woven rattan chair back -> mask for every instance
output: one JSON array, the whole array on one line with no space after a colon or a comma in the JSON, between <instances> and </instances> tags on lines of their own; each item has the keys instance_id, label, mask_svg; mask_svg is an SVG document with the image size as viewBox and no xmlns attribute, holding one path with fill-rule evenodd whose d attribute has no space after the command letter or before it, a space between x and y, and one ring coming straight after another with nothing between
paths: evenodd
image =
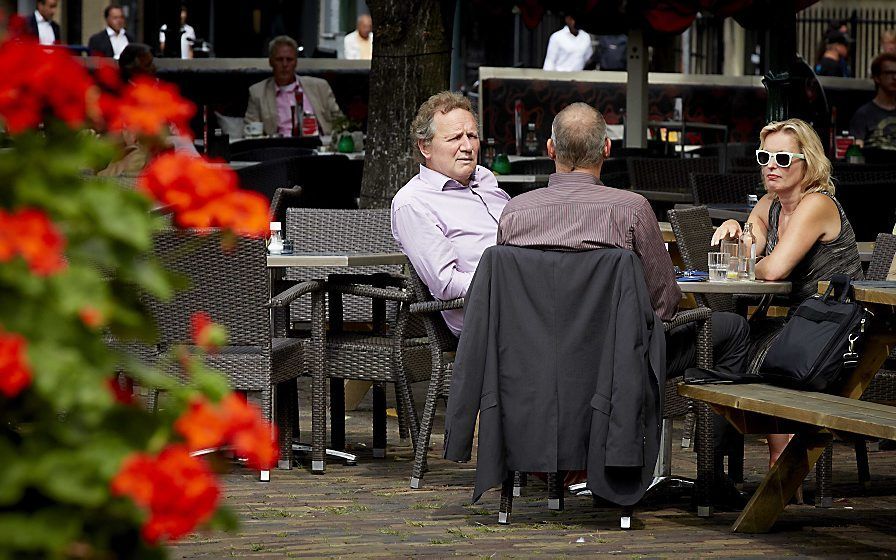
<instances>
[{"instance_id":1,"label":"woven rattan chair back","mask_svg":"<svg viewBox=\"0 0 896 560\"><path fill-rule=\"evenodd\" d=\"M634 158L628 159L628 173L632 189L641 190L674 192L691 194L691 188L689 180L689 173L719 173L719 159L714 157L685 159L677 158Z\"/></svg>"},{"instance_id":2,"label":"woven rattan chair back","mask_svg":"<svg viewBox=\"0 0 896 560\"><path fill-rule=\"evenodd\" d=\"M327 252L334 253L357 252L401 252L391 233L390 209L367 209L363 210L300 208L288 208L286 212L286 239L292 241L296 252ZM361 268L341 267L331 267L288 269L285 276L290 280L324 279L331 274L371 274L379 272L394 274L402 274L402 268L399 264L375 267L367 266ZM371 307L369 299L346 294L343 301L344 311L344 320L350 322L367 322L371 320ZM310 319L310 306L303 300L292 306L292 321L306 321Z\"/></svg>"},{"instance_id":3,"label":"woven rattan chair back","mask_svg":"<svg viewBox=\"0 0 896 560\"><path fill-rule=\"evenodd\" d=\"M679 210L668 210L668 217L676 238L676 242L684 264L687 269L704 271L708 272L708 254L710 250L710 242L714 229L706 207L701 205L696 207ZM699 303L708 307L714 311L734 311L733 299L730 295L718 294L701 294L697 299Z\"/></svg>"},{"instance_id":4,"label":"woven rattan chair back","mask_svg":"<svg viewBox=\"0 0 896 560\"><path fill-rule=\"evenodd\" d=\"M875 245L871 260L866 275L866 279L879 281L886 280L887 275L896 253L896 235L885 233L879 233L876 239Z\"/></svg>"},{"instance_id":5,"label":"woven rattan chair back","mask_svg":"<svg viewBox=\"0 0 896 560\"><path fill-rule=\"evenodd\" d=\"M694 198L694 204L733 203L746 204L748 195L757 193L761 185L761 176L757 173L736 173L721 174L715 173L691 173L689 178Z\"/></svg>"},{"instance_id":6,"label":"woven rattan chair back","mask_svg":"<svg viewBox=\"0 0 896 560\"><path fill-rule=\"evenodd\" d=\"M293 185L289 177L287 159L275 159L277 160L264 161L255 165L241 168L236 171L241 188L255 191L265 195L270 201L278 188L289 187Z\"/></svg>"},{"instance_id":7,"label":"woven rattan chair back","mask_svg":"<svg viewBox=\"0 0 896 560\"><path fill-rule=\"evenodd\" d=\"M548 158L537 158L535 159L511 161L511 174L536 175L547 175L555 172L555 165L554 161Z\"/></svg>"},{"instance_id":8,"label":"woven rattan chair back","mask_svg":"<svg viewBox=\"0 0 896 560\"><path fill-rule=\"evenodd\" d=\"M190 341L190 317L195 311L206 311L214 321L228 328L230 346L264 347L270 345L270 331L269 314L265 306L270 296L265 257L266 253L264 239L238 238L223 248L220 232L213 231L202 234L195 231L169 230L158 233L153 243L155 254L168 269L187 278L190 286L167 301L149 299L148 304L157 322L160 346L165 347Z\"/></svg>"},{"instance_id":9,"label":"woven rattan chair back","mask_svg":"<svg viewBox=\"0 0 896 560\"><path fill-rule=\"evenodd\" d=\"M338 209L358 209L363 167L342 154L329 154L325 155L306 156L291 158L288 163L288 175L291 184L303 187L301 206L307 208Z\"/></svg>"}]
</instances>

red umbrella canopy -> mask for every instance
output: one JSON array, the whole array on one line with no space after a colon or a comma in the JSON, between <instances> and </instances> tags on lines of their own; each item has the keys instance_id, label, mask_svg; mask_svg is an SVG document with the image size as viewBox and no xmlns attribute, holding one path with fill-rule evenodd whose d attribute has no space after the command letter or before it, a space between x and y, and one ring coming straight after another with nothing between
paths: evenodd
<instances>
[{"instance_id":1,"label":"red umbrella canopy","mask_svg":"<svg viewBox=\"0 0 896 560\"><path fill-rule=\"evenodd\" d=\"M659 32L676 34L681 33L689 27L700 11L707 11L721 17L741 15L761 6L753 0L647 0L641 10L642 15L650 27ZM820 0L796 0L796 11L802 10Z\"/></svg>"}]
</instances>

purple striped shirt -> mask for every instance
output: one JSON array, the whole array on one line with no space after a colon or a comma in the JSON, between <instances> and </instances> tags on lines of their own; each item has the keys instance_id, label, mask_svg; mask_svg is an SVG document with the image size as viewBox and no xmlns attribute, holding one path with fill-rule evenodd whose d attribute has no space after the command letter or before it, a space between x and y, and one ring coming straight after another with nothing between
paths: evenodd
<instances>
[{"instance_id":1,"label":"purple striped shirt","mask_svg":"<svg viewBox=\"0 0 896 560\"><path fill-rule=\"evenodd\" d=\"M548 187L528 192L512 199L505 207L500 219L497 240L498 244L554 250L576 251L607 247L623 248L634 251L641 260L653 308L664 322L672 318L683 296L676 282L672 262L663 242L658 223L648 201L638 194L605 186L592 174L580 172L550 174Z\"/></svg>"},{"instance_id":2,"label":"purple striped shirt","mask_svg":"<svg viewBox=\"0 0 896 560\"><path fill-rule=\"evenodd\" d=\"M419 173L400 189L393 199L391 207L392 234L434 297L441 300L451 300L465 295L482 254L486 248L495 245L498 219L509 197L498 185L496 177L487 169L478 165L468 187L438 172L421 165ZM454 334L459 335L462 329L464 309L443 311L444 320Z\"/></svg>"}]
</instances>

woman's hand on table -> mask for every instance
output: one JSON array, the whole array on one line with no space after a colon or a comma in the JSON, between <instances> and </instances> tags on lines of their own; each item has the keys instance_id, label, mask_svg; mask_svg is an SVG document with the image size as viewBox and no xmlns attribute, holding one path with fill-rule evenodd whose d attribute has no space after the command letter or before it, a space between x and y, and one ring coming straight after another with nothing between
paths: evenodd
<instances>
[{"instance_id":1,"label":"woman's hand on table","mask_svg":"<svg viewBox=\"0 0 896 560\"><path fill-rule=\"evenodd\" d=\"M717 228L712 237L711 246L717 245L722 241L726 239L738 239L742 231L740 223L732 218L724 222Z\"/></svg>"}]
</instances>

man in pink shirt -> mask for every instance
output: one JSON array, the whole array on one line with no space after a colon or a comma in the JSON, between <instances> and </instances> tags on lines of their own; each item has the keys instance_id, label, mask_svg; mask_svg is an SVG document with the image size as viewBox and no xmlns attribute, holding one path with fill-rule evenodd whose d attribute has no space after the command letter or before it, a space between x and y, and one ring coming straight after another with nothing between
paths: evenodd
<instances>
[{"instance_id":1,"label":"man in pink shirt","mask_svg":"<svg viewBox=\"0 0 896 560\"><path fill-rule=\"evenodd\" d=\"M293 135L293 109L297 101L297 90L301 91L302 107L296 110L297 123L302 124L303 114L313 115L318 130L305 128L305 134L314 135L320 134L329 135L332 130L333 121L343 114L327 81L322 79L308 76L300 76L296 74L298 44L289 36L278 36L272 40L269 46L269 63L272 69L273 76L249 87L249 99L244 119L245 123L256 122L263 122L264 134L269 136L280 135L288 138Z\"/></svg>"},{"instance_id":2,"label":"man in pink shirt","mask_svg":"<svg viewBox=\"0 0 896 560\"><path fill-rule=\"evenodd\" d=\"M419 152L420 172L398 191L392 201L391 218L393 235L434 297L443 301L465 296L481 256L485 249L496 244L498 221L509 196L498 187L497 179L487 168L477 165L480 146L477 122L468 99L457 93L445 91L432 96L420 108L412 124L411 133ZM463 309L442 312L446 323L455 335L460 335L463 323Z\"/></svg>"}]
</instances>

